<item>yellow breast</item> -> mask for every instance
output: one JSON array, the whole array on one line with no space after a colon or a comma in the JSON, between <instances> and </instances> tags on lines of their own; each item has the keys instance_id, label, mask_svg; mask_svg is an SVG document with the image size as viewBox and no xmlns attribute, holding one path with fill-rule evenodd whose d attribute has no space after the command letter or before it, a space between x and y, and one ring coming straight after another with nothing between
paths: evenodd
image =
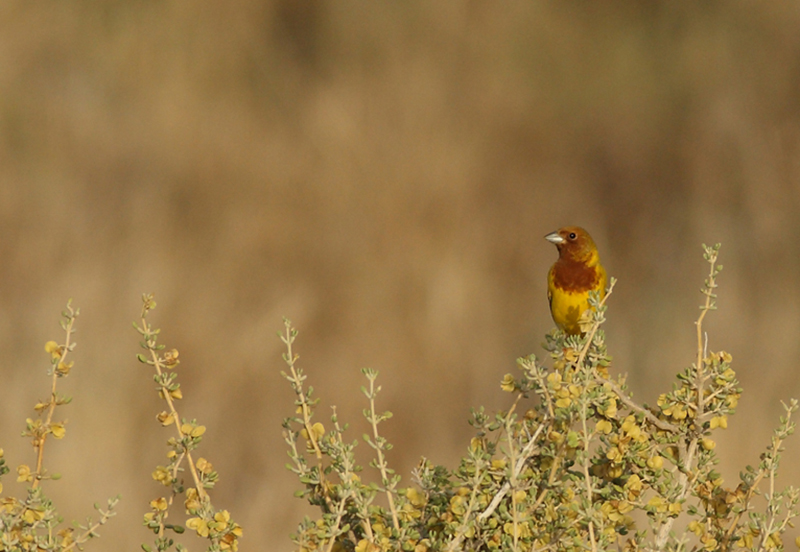
<instances>
[{"instance_id":1,"label":"yellow breast","mask_svg":"<svg viewBox=\"0 0 800 552\"><path fill-rule=\"evenodd\" d=\"M552 316L558 327L567 333L573 335L581 333L579 322L584 311L589 308L589 291L600 291L601 299L605 295L606 279L605 271L600 266L600 272L597 284L592 290L578 291L569 291L555 286L552 270L548 278L548 294Z\"/></svg>"}]
</instances>

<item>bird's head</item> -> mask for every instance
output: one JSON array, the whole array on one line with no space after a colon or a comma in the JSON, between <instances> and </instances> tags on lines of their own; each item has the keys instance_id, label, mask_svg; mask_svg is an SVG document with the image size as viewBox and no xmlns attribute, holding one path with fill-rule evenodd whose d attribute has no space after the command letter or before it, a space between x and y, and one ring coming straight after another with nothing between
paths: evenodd
<instances>
[{"instance_id":1,"label":"bird's head","mask_svg":"<svg viewBox=\"0 0 800 552\"><path fill-rule=\"evenodd\" d=\"M560 229L545 236L545 239L556 245L559 252L560 259L584 263L591 266L599 263L599 256L594 242L588 232L582 228L575 226L569 226Z\"/></svg>"}]
</instances>

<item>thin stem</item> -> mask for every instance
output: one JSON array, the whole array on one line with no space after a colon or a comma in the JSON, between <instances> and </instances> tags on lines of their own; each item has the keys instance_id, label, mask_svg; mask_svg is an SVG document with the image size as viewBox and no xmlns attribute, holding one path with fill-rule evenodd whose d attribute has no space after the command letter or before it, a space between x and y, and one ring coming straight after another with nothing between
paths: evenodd
<instances>
[{"instance_id":1,"label":"thin stem","mask_svg":"<svg viewBox=\"0 0 800 552\"><path fill-rule=\"evenodd\" d=\"M585 343L579 355L576 366L581 366L583 363L592 343L593 338L599 328L600 324L598 321L595 321L586 337ZM606 294L598 304L598 308L602 307L613 292L616 281L612 279Z\"/></svg>"},{"instance_id":2,"label":"thin stem","mask_svg":"<svg viewBox=\"0 0 800 552\"><path fill-rule=\"evenodd\" d=\"M469 502L463 517L463 521L458 528L453 539L447 546L445 550L451 552L458 550L469 527L469 522L473 512L477 504L479 492L481 488L481 480L483 476L482 468L484 464L476 459L475 468L475 472L472 481L472 490ZM478 516L479 520L483 518Z\"/></svg>"},{"instance_id":3,"label":"thin stem","mask_svg":"<svg viewBox=\"0 0 800 552\"><path fill-rule=\"evenodd\" d=\"M102 517L97 522L86 528L83 534L75 538L73 542L60 550L63 552L68 552L74 548L81 549L80 546L92 538L97 536L96 531L98 528L107 523L110 518L115 516L117 513L112 511L116 501L113 502L109 501L109 510L105 511L98 509Z\"/></svg>"},{"instance_id":4,"label":"thin stem","mask_svg":"<svg viewBox=\"0 0 800 552\"><path fill-rule=\"evenodd\" d=\"M303 416L303 424L316 457L320 463L320 476L322 479L322 467L321 463L323 455L312 427L311 420L311 415L308 398L302 388L302 380L297 371L295 364L299 356L293 352L292 345L296 334L288 320L285 320L285 326L286 332L282 339L287 348L286 358L286 362L290 369L293 380L296 384L295 391L298 395Z\"/></svg>"},{"instance_id":5,"label":"thin stem","mask_svg":"<svg viewBox=\"0 0 800 552\"><path fill-rule=\"evenodd\" d=\"M597 543L595 539L594 528L594 521L591 516L593 509L593 490L591 478L589 471L589 435L587 425L587 400L582 400L581 417L584 446L584 455L582 463L587 499L587 505L590 515L588 527L592 552L597 552Z\"/></svg>"},{"instance_id":6,"label":"thin stem","mask_svg":"<svg viewBox=\"0 0 800 552\"><path fill-rule=\"evenodd\" d=\"M508 451L508 456L511 463L511 471L507 482L511 490L512 522L513 531L512 532L512 549L517 552L519 544L519 523L517 507L516 486L517 488L516 457L516 444L513 435L513 418L510 412L506 418L505 431L507 438L509 450Z\"/></svg>"},{"instance_id":7,"label":"thin stem","mask_svg":"<svg viewBox=\"0 0 800 552\"><path fill-rule=\"evenodd\" d=\"M347 494L341 497L342 504L351 497L356 504L358 509L357 514L361 520L360 525L363 528L369 542L374 544L374 536L369 517L368 504L358 490L351 487L356 484L354 480L355 470L354 458L351 450L346 451L347 447L343 440L342 429L337 420L336 407L332 407L334 424L334 432L336 444L342 452L341 456L342 460L342 468L339 475L343 483L343 488Z\"/></svg>"},{"instance_id":8,"label":"thin stem","mask_svg":"<svg viewBox=\"0 0 800 552\"><path fill-rule=\"evenodd\" d=\"M714 308L713 301L714 295L713 291L717 286L715 279L716 272L715 268L717 257L717 250L712 248L707 248L708 260L710 266L709 271L709 276L704 290L705 302L701 307L701 312L696 323L697 345L696 382L696 387L698 396L696 418L702 416L705 408L704 385L706 378L703 368L703 362L705 357L706 347L704 344L702 326L704 319L708 312Z\"/></svg>"},{"instance_id":9,"label":"thin stem","mask_svg":"<svg viewBox=\"0 0 800 552\"><path fill-rule=\"evenodd\" d=\"M284 319L285 334L280 337L288 349L284 356L284 360L289 368L291 375L283 374L289 381L298 398L296 402L301 408L302 416L302 423L308 440L317 460L318 487L327 507L331 510L333 503L330 494L326 489L325 480L325 474L323 462L323 454L318 442L316 434L311 423L312 414L310 400L303 388L303 382L305 378L295 365L299 357L293 350L292 346L298 332L293 328L289 319ZM294 457L299 458L299 455Z\"/></svg>"},{"instance_id":10,"label":"thin stem","mask_svg":"<svg viewBox=\"0 0 800 552\"><path fill-rule=\"evenodd\" d=\"M607 384L620 400L630 409L635 412L642 414L644 418L663 431L674 433L678 432L678 427L664 420L661 420L648 410L640 406L627 396L619 386L612 380L599 377L598 381L602 384Z\"/></svg>"},{"instance_id":11,"label":"thin stem","mask_svg":"<svg viewBox=\"0 0 800 552\"><path fill-rule=\"evenodd\" d=\"M34 479L31 487L34 489L38 488L43 477L43 461L44 447L49 431L47 431L51 424L57 403L56 388L59 375L58 366L63 363L70 351L71 345L70 341L72 336L74 323L77 314L67 302L68 322L64 327L66 335L65 343L61 348L61 354L57 362L53 364L51 394L46 418L42 427L43 431L39 437L34 442L34 446L37 450L37 459Z\"/></svg>"},{"instance_id":12,"label":"thin stem","mask_svg":"<svg viewBox=\"0 0 800 552\"><path fill-rule=\"evenodd\" d=\"M379 444L378 419L375 407L375 377L369 377L370 385L369 395L370 409L370 418L373 434L374 445L378 459L377 465L380 471L391 514L394 528L399 530L399 522L393 496L394 487L391 483L386 468L386 461L383 452L383 447Z\"/></svg>"},{"instance_id":13,"label":"thin stem","mask_svg":"<svg viewBox=\"0 0 800 552\"><path fill-rule=\"evenodd\" d=\"M163 381L163 376L164 372L162 360L157 353L156 341L155 341L151 326L147 323L145 316L146 310L141 319L142 327L147 348L150 354L152 364L155 368L160 382ZM167 404L172 418L172 422L175 426L180 440L188 436L182 430L181 419L168 389L162 382L160 385L160 393ZM186 456L194 483L200 498L204 499L208 497L208 494L204 488L197 471L190 451L184 450Z\"/></svg>"},{"instance_id":14,"label":"thin stem","mask_svg":"<svg viewBox=\"0 0 800 552\"><path fill-rule=\"evenodd\" d=\"M706 247L706 258L709 263L709 275L705 287L702 291L705 296L705 301L701 307L701 312L696 322L697 334L697 363L695 367L695 387L697 395L697 408L695 414L696 427L699 419L703 416L705 407L704 384L707 378L704 367L704 356L705 350L702 326L706 314L714 308L713 300L714 296L713 290L717 287L715 279L716 273L717 248ZM693 473L693 466L698 449L699 438L702 428L698 426L695 431L680 459L681 466L679 480L680 490L672 502L679 502L685 498L693 481L697 475ZM660 528L654 544L656 550L663 550L666 545L675 518L669 517ZM683 445L679 448L683 451Z\"/></svg>"},{"instance_id":15,"label":"thin stem","mask_svg":"<svg viewBox=\"0 0 800 552\"><path fill-rule=\"evenodd\" d=\"M327 552L331 552L333 548L336 543L336 534L338 531L343 517L344 517L346 501L345 499L340 500L335 514L336 516L335 522L330 530L331 534L331 538L326 547Z\"/></svg>"}]
</instances>

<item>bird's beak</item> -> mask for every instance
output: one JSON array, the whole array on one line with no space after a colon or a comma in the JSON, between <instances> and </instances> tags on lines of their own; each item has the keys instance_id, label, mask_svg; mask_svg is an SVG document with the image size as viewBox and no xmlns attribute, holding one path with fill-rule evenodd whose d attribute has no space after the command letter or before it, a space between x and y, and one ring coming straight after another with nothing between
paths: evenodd
<instances>
[{"instance_id":1,"label":"bird's beak","mask_svg":"<svg viewBox=\"0 0 800 552\"><path fill-rule=\"evenodd\" d=\"M565 242L565 240L557 231L549 234L544 237L546 240L554 244L559 245Z\"/></svg>"}]
</instances>

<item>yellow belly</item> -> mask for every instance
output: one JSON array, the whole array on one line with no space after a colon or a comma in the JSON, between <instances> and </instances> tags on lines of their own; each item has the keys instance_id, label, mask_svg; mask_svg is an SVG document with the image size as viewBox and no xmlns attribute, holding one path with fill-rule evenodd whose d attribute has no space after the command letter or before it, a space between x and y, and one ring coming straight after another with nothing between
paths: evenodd
<instances>
[{"instance_id":1,"label":"yellow belly","mask_svg":"<svg viewBox=\"0 0 800 552\"><path fill-rule=\"evenodd\" d=\"M552 294L551 303L551 310L553 318L558 327L569 334L577 334L581 333L579 321L583 312L589 307L588 298L588 292L570 292L562 290L557 290Z\"/></svg>"}]
</instances>

